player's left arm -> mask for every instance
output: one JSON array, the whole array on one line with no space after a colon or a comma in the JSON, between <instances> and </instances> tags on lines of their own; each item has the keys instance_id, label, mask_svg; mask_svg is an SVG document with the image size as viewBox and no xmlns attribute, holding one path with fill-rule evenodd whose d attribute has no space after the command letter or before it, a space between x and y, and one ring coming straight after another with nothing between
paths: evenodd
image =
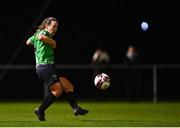
<instances>
[{"instance_id":1,"label":"player's left arm","mask_svg":"<svg viewBox=\"0 0 180 128\"><path fill-rule=\"evenodd\" d=\"M51 46L53 47L51 48L56 48L56 41L52 39L45 35L42 34L38 36L38 39L43 42L49 44Z\"/></svg>"}]
</instances>

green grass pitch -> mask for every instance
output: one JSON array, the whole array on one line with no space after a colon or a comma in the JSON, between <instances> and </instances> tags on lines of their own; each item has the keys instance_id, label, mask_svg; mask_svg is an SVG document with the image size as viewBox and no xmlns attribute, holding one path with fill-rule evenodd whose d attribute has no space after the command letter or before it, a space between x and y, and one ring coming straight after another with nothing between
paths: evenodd
<instances>
[{"instance_id":1,"label":"green grass pitch","mask_svg":"<svg viewBox=\"0 0 180 128\"><path fill-rule=\"evenodd\" d=\"M74 116L70 107L66 102L58 102L54 103L46 112L46 120L48 121L42 122L38 121L37 117L34 115L33 111L38 105L39 107L40 102L0 102L0 127L58 127L114 127L170 127L180 127L180 102L171 102L167 103L163 102L158 103L144 102L135 103L123 102L109 102L111 101L105 102L78 102L82 107L89 109L90 113L84 116Z\"/></svg>"}]
</instances>

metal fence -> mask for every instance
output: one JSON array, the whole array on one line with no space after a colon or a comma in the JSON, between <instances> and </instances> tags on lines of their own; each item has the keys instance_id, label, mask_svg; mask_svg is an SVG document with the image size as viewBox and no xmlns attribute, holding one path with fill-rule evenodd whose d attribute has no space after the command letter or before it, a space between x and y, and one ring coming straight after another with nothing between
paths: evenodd
<instances>
[{"instance_id":1,"label":"metal fence","mask_svg":"<svg viewBox=\"0 0 180 128\"><path fill-rule=\"evenodd\" d=\"M84 95L88 94L87 95L91 94L93 89L89 89L92 87L93 83L93 79L91 76L93 72L94 69L107 69L106 71L109 73L112 78L113 87L112 88L110 93L108 94L115 98L120 97L128 97L123 95L126 89L125 85L130 83L127 83L124 81L131 81L131 79L127 78L125 74L127 74L127 70L131 72L132 70L130 69L136 69L136 71L140 71L143 83L142 83L144 87L143 86L141 90L144 94L140 96L145 99L145 95L149 94L148 98L155 102L159 101L159 100L164 98L165 99L171 100L176 99L180 99L180 94L178 93L180 88L180 81L179 77L180 73L180 65L155 65L157 64L151 65L129 66L121 65L117 64L109 65L93 66L95 65L77 65L65 64L63 65L59 64L61 65L56 65L57 69L66 73L71 77L76 84L81 84L81 86L77 87L80 95L82 91ZM9 85L14 84L16 81L17 83L15 84L19 84L19 88L23 88L21 87L25 84L20 82L24 79L28 81L29 76L33 79L36 77L32 76L36 66L32 65L0 65L0 84L5 87L0 90L7 89L8 89ZM36 82L36 80L31 80L26 84L30 84L30 83L34 85L33 81ZM84 93L83 91L85 88L88 89L89 93ZM78 82L81 77L83 82ZM135 71L135 76L139 75ZM85 83L88 87L83 87ZM88 76L88 79L85 78L85 76ZM16 75L10 75L12 74L18 74ZM24 74L24 71L28 71L26 72ZM78 74L80 76L75 76ZM88 84L86 84L87 82L89 80ZM137 78L136 76L135 79ZM12 81L10 80L13 79Z\"/></svg>"}]
</instances>

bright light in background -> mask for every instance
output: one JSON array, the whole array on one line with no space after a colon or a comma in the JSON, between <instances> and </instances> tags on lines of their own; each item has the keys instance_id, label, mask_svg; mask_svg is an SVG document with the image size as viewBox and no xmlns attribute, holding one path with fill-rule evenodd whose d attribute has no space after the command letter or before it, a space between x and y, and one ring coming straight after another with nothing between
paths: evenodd
<instances>
[{"instance_id":1,"label":"bright light in background","mask_svg":"<svg viewBox=\"0 0 180 128\"><path fill-rule=\"evenodd\" d=\"M143 21L141 24L141 28L143 31L147 31L147 30L149 26L147 22Z\"/></svg>"}]
</instances>

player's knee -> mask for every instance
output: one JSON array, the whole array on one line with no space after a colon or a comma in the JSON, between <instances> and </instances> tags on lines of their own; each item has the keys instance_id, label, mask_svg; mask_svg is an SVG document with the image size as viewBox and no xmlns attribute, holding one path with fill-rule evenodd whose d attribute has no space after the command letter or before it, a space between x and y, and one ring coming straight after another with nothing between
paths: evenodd
<instances>
[{"instance_id":1,"label":"player's knee","mask_svg":"<svg viewBox=\"0 0 180 128\"><path fill-rule=\"evenodd\" d=\"M62 93L62 90L56 90L51 92L53 93L55 97L59 97Z\"/></svg>"},{"instance_id":2,"label":"player's knee","mask_svg":"<svg viewBox=\"0 0 180 128\"><path fill-rule=\"evenodd\" d=\"M56 83L50 87L50 89L55 96L58 97L62 94L62 88L60 84L59 83L58 81L57 83Z\"/></svg>"}]
</instances>

